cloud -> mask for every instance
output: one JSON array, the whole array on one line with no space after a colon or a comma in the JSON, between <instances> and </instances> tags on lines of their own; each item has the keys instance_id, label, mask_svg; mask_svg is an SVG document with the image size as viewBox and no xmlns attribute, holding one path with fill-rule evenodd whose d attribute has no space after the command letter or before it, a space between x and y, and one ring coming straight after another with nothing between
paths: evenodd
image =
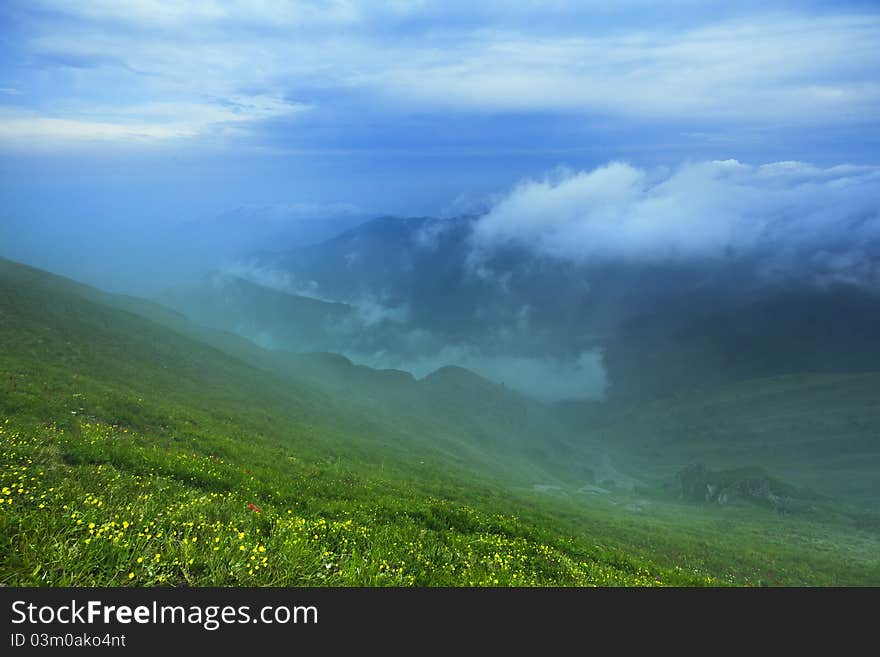
<instances>
[{"instance_id":1,"label":"cloud","mask_svg":"<svg viewBox=\"0 0 880 657\"><path fill-rule=\"evenodd\" d=\"M301 0L294 2L275 2L263 0L209 0L201 2L191 2L187 0L130 0L123 4L109 0L83 0L73 5L62 0L42 0L42 4L60 12L68 13L96 21L107 21L142 26L176 28L189 24L208 24L241 23L276 25L309 24L344 24L358 22L359 12L356 3L345 0L332 0L328 2L320 2L313 0Z\"/></svg>"},{"instance_id":2,"label":"cloud","mask_svg":"<svg viewBox=\"0 0 880 657\"><path fill-rule=\"evenodd\" d=\"M804 251L848 252L849 257L837 259L838 268L853 268L852 255L855 251L867 252L871 243L880 237L880 166L841 166L822 168L799 162L779 162L756 167L731 160L689 163L670 170L645 170L618 161L590 171L560 171L541 180L523 181L476 223L473 235L473 263L478 266L501 244L518 244L533 249L536 253L577 263L610 261L668 262L689 259L711 259L771 252L777 261L782 254L798 257ZM826 257L828 267L835 261Z\"/></svg>"},{"instance_id":3,"label":"cloud","mask_svg":"<svg viewBox=\"0 0 880 657\"><path fill-rule=\"evenodd\" d=\"M880 114L880 17L874 12L791 11L767 13L745 5L728 18L695 11L691 2L673 3L657 22L632 18L651 9L650 3L628 3L616 13L595 3L490 3L474 8L473 3L399 2L381 4L341 0L334 2L162 2L147 0L122 4L103 0L72 3L43 0L31 6L17 4L25 28L9 47L6 58L23 66L36 62L41 67L21 87L43 90L28 108L37 118L148 125L151 103L183 108L195 106L210 116L226 102L236 105L238 118L187 120L169 133L179 136L208 132L219 123L266 122L307 106L347 121L372 109L392 122L402 113L520 114L542 112L567 115L701 123L697 133L714 124L785 125L866 125ZM121 106L103 119L77 116L99 101ZM246 135L241 127L222 136ZM101 135L117 134L105 126Z\"/></svg>"},{"instance_id":4,"label":"cloud","mask_svg":"<svg viewBox=\"0 0 880 657\"><path fill-rule=\"evenodd\" d=\"M487 28L464 34L455 47L442 53L418 49L397 57L379 71L367 72L360 82L383 89L400 101L486 111L550 111L660 119L754 122L779 121L788 124L871 121L880 105L880 85L871 71L880 63L880 20L874 16L808 17L793 15L768 15L727 21L684 30L627 30L574 36L564 32L548 36Z\"/></svg>"},{"instance_id":5,"label":"cloud","mask_svg":"<svg viewBox=\"0 0 880 657\"><path fill-rule=\"evenodd\" d=\"M318 283L313 280L303 280L292 274L271 266L260 265L240 260L223 264L215 278L215 284L221 286L225 284L225 277L240 278L264 287L289 294L309 298L328 303L344 303L352 308L353 314L349 320L338 326L334 327L334 331L354 335L366 328L375 328L387 322L394 324L404 324L409 320L410 308L405 302L389 305L376 295L362 294L353 298L342 300L331 298L321 293Z\"/></svg>"},{"instance_id":6,"label":"cloud","mask_svg":"<svg viewBox=\"0 0 880 657\"><path fill-rule=\"evenodd\" d=\"M178 124L155 124L135 122L124 124L104 121L63 119L39 116L11 116L0 114L0 144L23 146L33 148L41 144L57 144L65 142L105 142L109 141L142 142L156 142L190 137L195 134L191 127Z\"/></svg>"},{"instance_id":7,"label":"cloud","mask_svg":"<svg viewBox=\"0 0 880 657\"><path fill-rule=\"evenodd\" d=\"M374 297L367 295L363 295L350 302L354 308L359 326L354 328L364 327L369 328L378 326L386 322L405 324L409 318L410 309L407 304L400 304L393 306L385 305Z\"/></svg>"},{"instance_id":8,"label":"cloud","mask_svg":"<svg viewBox=\"0 0 880 657\"><path fill-rule=\"evenodd\" d=\"M455 232L457 226L455 220L445 219L424 222L416 231L413 236L413 242L416 247L420 249L430 250L439 248L443 238Z\"/></svg>"},{"instance_id":9,"label":"cloud","mask_svg":"<svg viewBox=\"0 0 880 657\"><path fill-rule=\"evenodd\" d=\"M319 295L317 283L313 281L303 281L291 274L272 267L257 265L243 261L234 261L225 264L221 267L214 281L216 285L221 286L226 285L226 277L239 278L270 289L290 294L312 298L323 301L332 301Z\"/></svg>"},{"instance_id":10,"label":"cloud","mask_svg":"<svg viewBox=\"0 0 880 657\"><path fill-rule=\"evenodd\" d=\"M291 115L309 110L307 105L268 96L224 98L222 103L170 102L157 102L139 105L111 105L91 104L78 109L67 109L65 118L42 115L32 111L0 110L0 144L25 145L30 147L77 142L122 142L159 143L205 135L229 135L244 132L246 124L275 117Z\"/></svg>"}]
</instances>

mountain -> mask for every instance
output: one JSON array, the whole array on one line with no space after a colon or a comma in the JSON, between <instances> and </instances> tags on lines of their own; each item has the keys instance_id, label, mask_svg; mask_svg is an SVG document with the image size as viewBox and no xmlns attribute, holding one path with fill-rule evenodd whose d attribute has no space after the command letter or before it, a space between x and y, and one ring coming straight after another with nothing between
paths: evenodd
<instances>
[{"instance_id":1,"label":"mountain","mask_svg":"<svg viewBox=\"0 0 880 657\"><path fill-rule=\"evenodd\" d=\"M385 417L390 428L381 442L401 440L409 447L416 440L429 450L442 441L461 463L465 457L485 463L499 462L497 451L504 449L499 470L528 471L539 478L554 479L559 473L532 472L536 468L515 454L527 448L528 435L501 427L489 428L492 417L480 425L479 434L491 433L498 438L497 442L475 445L469 437L478 430L473 419L483 416L488 408L499 415L529 406L553 424L549 411L539 404L470 373L471 380L481 382L482 391L495 391L489 396L472 394L473 390L437 385L433 377L421 383L407 373L355 365L343 356L327 353L296 353L263 349L233 334L202 327L159 305L120 295L113 295L6 261L0 261L0 268L6 283L12 285L9 300L13 308L38 309L42 313L63 314L75 309L74 320L85 323L86 327L99 328L113 324L89 306L94 303L101 309L120 310L129 323L134 316L148 320L144 330L170 329L179 339L164 341L146 332L149 342L163 348L166 342L178 349L171 358L187 363L205 359L205 349L211 349L236 362L268 372L271 378L284 380L277 387L294 386L295 397L324 408L330 421L337 422L340 417L349 417L351 421L370 425ZM348 311L340 304L327 304L264 290L258 291L291 304L276 307L280 315L303 309L342 314ZM451 416L435 403L442 399L443 403L457 405L462 413ZM432 433L425 436L424 427L426 418L430 420ZM56 300L44 300L59 291L65 293ZM181 344L179 338L192 341L192 347ZM554 433L545 431L545 437L552 439ZM27 299L21 294L18 290L28 290ZM564 471L568 467L561 463L558 470ZM244 282L242 290L247 291L251 288ZM443 439L429 440L440 433ZM227 378L217 372L217 379Z\"/></svg>"},{"instance_id":2,"label":"mountain","mask_svg":"<svg viewBox=\"0 0 880 657\"><path fill-rule=\"evenodd\" d=\"M756 378L794 374L868 372L880 371L880 347L874 337L880 333L880 298L874 292L851 286L839 285L834 287L769 290L758 298L724 304L708 309L698 306L681 311L647 313L626 322L615 335L603 342L603 351L616 397L649 398L668 392L691 390Z\"/></svg>"},{"instance_id":3,"label":"mountain","mask_svg":"<svg viewBox=\"0 0 880 657\"><path fill-rule=\"evenodd\" d=\"M644 481L667 482L687 463L700 463L717 470L761 466L788 480L828 496L869 507L880 501L880 481L876 475L880 466L880 371L860 373L826 374L797 374L749 379L665 397L655 401L627 406L625 410L598 418L594 412L588 421L621 468L638 473Z\"/></svg>"},{"instance_id":4,"label":"mountain","mask_svg":"<svg viewBox=\"0 0 880 657\"><path fill-rule=\"evenodd\" d=\"M554 398L604 398L617 403L655 399L668 394L751 379L800 373L880 371L880 350L872 338L880 328L880 298L874 291L852 284L766 278L756 262L732 255L724 260L686 263L602 262L575 264L535 255L522 247L508 246L481 255L470 241L476 216L448 219L383 217L358 225L329 240L283 252L258 254L238 267L239 279L185 296L171 305L198 321L293 351L320 350L342 352L357 362L406 370L421 376L442 365L460 365L527 394L541 396L533 371L562 383ZM295 306L303 293L315 300L316 309ZM579 362L598 362L593 373L578 368Z\"/></svg>"},{"instance_id":5,"label":"mountain","mask_svg":"<svg viewBox=\"0 0 880 657\"><path fill-rule=\"evenodd\" d=\"M380 585L529 585L753 583L866 583L878 580L870 514L825 505L783 525L763 507L730 506L739 524L719 531L718 510L651 495L648 469L617 481L647 481L642 492L625 486L599 494L606 480L626 464L621 456L598 453L613 444L551 405L537 402L461 368L449 367L418 380L403 372L371 370L335 354L296 354L263 349L235 335L201 327L153 303L111 294L0 259L0 483L5 511L0 516L0 582L5 584L140 585L171 584L256 585L311 584ZM835 551L819 555L775 543L775 539L834 532ZM767 579L764 554L778 561L779 574Z\"/></svg>"},{"instance_id":6,"label":"mountain","mask_svg":"<svg viewBox=\"0 0 880 657\"><path fill-rule=\"evenodd\" d=\"M284 292L231 275L214 275L205 280L197 291L170 290L161 297L162 302L178 309L195 322L236 333L264 346L278 345L308 350L326 349L333 345L327 334L339 331L356 321L354 310L349 304L329 302L300 295Z\"/></svg>"}]
</instances>

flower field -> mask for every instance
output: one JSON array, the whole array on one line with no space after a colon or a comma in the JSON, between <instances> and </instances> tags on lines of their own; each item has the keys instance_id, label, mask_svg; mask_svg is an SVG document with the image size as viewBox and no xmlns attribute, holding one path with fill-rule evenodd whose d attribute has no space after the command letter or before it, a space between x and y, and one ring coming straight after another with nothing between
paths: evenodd
<instances>
[{"instance_id":1,"label":"flower field","mask_svg":"<svg viewBox=\"0 0 880 657\"><path fill-rule=\"evenodd\" d=\"M3 498L0 514L4 539L3 576L7 583L34 585L227 585L235 586L328 585L473 585L477 586L542 585L651 585L661 583L712 583L696 575L651 566L610 550L554 540L510 516L482 513L472 508L429 497L410 498L372 493L343 509L331 500L304 499L295 483L301 476L294 465L251 473L219 457L173 448L134 432L95 422L82 421L76 433L51 426L22 431L7 419L0 426L0 488Z\"/></svg>"}]
</instances>

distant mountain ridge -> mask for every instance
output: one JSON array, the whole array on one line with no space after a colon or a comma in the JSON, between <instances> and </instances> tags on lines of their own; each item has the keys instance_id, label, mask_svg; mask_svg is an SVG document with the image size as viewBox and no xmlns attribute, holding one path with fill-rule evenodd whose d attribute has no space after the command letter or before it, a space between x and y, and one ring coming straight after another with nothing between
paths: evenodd
<instances>
[{"instance_id":1,"label":"distant mountain ridge","mask_svg":"<svg viewBox=\"0 0 880 657\"><path fill-rule=\"evenodd\" d=\"M824 287L808 282L762 279L754 262L733 256L723 261L658 263L592 263L576 265L532 254L522 246L506 246L476 258L470 239L475 215L447 219L382 217L354 226L325 241L286 252L260 253L239 268L241 278L179 300L173 306L205 324L240 333L263 344L299 351L338 351L359 359L401 369L428 354L438 366L462 364L455 354L468 354L469 363L484 358L526 358L533 362L574 363L586 353L600 354L608 384L608 400L644 399L752 378L804 372L880 371L880 350L871 337L880 333L880 297L873 291L843 282ZM268 273L289 286L283 293L267 288ZM310 303L301 298L304 293L321 300Z\"/></svg>"},{"instance_id":2,"label":"distant mountain ridge","mask_svg":"<svg viewBox=\"0 0 880 657\"><path fill-rule=\"evenodd\" d=\"M115 324L121 316L132 327L122 338L150 343L150 335L164 336L164 341L179 351L193 350L186 358L198 361L206 351L235 367L283 380L286 392L298 392L294 402L313 416L354 418L386 436L389 442L404 440L407 450L418 444L447 453L453 461L479 463L490 471L503 461L519 476L554 480L581 477L583 464L590 460L593 446L570 427L557 421L551 408L460 368L447 368L420 381L399 370L379 370L355 364L342 355L330 353L297 353L264 349L235 335L195 324L178 314L148 301L103 292L95 288L0 258L0 294L4 303L0 310L22 306L22 315L30 314L35 307L55 321L62 317L80 332L107 326L116 334ZM573 450L582 456L582 464L574 465L553 456ZM310 307L313 300L294 299L294 303ZM535 454L542 455L539 463L534 460Z\"/></svg>"}]
</instances>

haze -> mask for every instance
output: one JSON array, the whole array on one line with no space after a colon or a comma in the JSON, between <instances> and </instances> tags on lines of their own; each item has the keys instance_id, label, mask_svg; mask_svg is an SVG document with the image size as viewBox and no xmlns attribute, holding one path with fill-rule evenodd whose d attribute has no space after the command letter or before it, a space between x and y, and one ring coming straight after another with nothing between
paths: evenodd
<instances>
[{"instance_id":1,"label":"haze","mask_svg":"<svg viewBox=\"0 0 880 657\"><path fill-rule=\"evenodd\" d=\"M880 16L870 3L718 4L675 2L658 12L650 3L625 3L612 10L591 3L503 4L395 3L382 10L365 3L215 4L10 2L1 9L5 58L0 68L1 254L114 291L167 299L221 271L321 300L354 304L365 324L407 324L395 346L352 344L349 336L310 345L281 340L255 316L225 323L268 347L333 349L370 365L405 368L421 376L440 364L462 364L496 380L539 381L527 390L550 397L602 397L607 383L598 346L586 337L606 334L643 302L644 291L602 302L596 267L697 266L701 276L755 278L877 287L878 163ZM257 253L289 251L322 241L377 216L477 217L439 259L459 262L457 274L485 287L481 304L448 311L474 326L443 330L450 318L433 317L399 280L334 286L310 272L253 260ZM516 291L508 304L486 301L512 295L508 284L545 258L567 268L555 289ZM414 232L412 263L427 279L438 262L421 258L449 223ZM539 298L550 295L569 308L591 303L591 311L562 317ZM563 324L563 349L545 339Z\"/></svg>"}]
</instances>

